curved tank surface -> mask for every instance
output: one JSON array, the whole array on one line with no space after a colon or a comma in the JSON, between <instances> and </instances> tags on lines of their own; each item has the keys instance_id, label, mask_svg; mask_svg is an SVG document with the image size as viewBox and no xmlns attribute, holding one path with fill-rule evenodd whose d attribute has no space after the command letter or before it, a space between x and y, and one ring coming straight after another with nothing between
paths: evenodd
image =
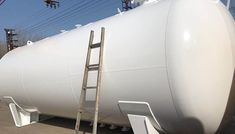
<instances>
[{"instance_id":1,"label":"curved tank surface","mask_svg":"<svg viewBox=\"0 0 235 134\"><path fill-rule=\"evenodd\" d=\"M94 39L97 43L100 39L100 30L103 26L106 31L105 35L102 79L100 101L100 113L99 111L100 122L121 125L129 125L128 119L122 115L118 107L118 100L129 101L143 101L149 103L155 116L161 125L167 132L174 133L191 133L190 131L198 133L215 133L221 124L225 112L229 97L233 78L235 59L235 31L234 20L222 3L217 0L161 0L142 5L130 11L115 15L115 16L102 20L35 42L31 45L21 47L7 53L0 61L0 96L12 96L19 105L27 107L36 107L41 113L71 118L75 118L78 106L78 102L81 89L88 44L90 31L94 29L95 33ZM88 91L88 98L92 99L91 97L93 93ZM96 78L94 73L91 79Z\"/></svg>"}]
</instances>

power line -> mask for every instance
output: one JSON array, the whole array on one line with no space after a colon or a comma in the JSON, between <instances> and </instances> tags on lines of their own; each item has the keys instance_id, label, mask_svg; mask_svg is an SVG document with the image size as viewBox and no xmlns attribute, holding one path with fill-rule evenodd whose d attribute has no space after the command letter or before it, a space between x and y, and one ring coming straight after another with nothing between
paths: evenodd
<instances>
[{"instance_id":1,"label":"power line","mask_svg":"<svg viewBox=\"0 0 235 134\"><path fill-rule=\"evenodd\" d=\"M78 12L85 8L90 8L88 7L94 4L90 2L86 2L88 3L83 3L85 4L81 5L75 9L71 11L65 13L60 16L55 17L50 20L43 23L38 26L32 28L28 31L32 31L42 28L40 27L44 27L50 25L52 23L54 23L62 20L63 19L67 18L67 16L71 16L70 15ZM99 2L103 0L95 0Z\"/></svg>"},{"instance_id":2,"label":"power line","mask_svg":"<svg viewBox=\"0 0 235 134\"><path fill-rule=\"evenodd\" d=\"M67 19L73 17L79 17L87 15L87 14L90 15L89 13L93 13L91 14L97 13L103 10L112 8L112 6L108 6L108 4L113 4L116 2L121 2L118 0L113 1L107 0L99 0L93 1L93 0L91 1L85 1L87 2L82 1L81 3L75 4L74 5L63 10L57 13L52 17L50 17L46 19L43 19L46 21L41 21L24 29L23 34L24 32L28 34L31 33L35 35L35 34L44 33L50 29L54 28L57 25L62 23L63 24L67 24L72 22L76 20L77 19ZM101 6L96 6L98 5L103 5ZM62 29L61 27L59 30ZM80 14L78 13L81 12ZM56 25L51 25L54 24ZM99 8L96 8L97 7ZM68 9L70 10L67 10ZM48 27L49 26L51 27Z\"/></svg>"},{"instance_id":3,"label":"power line","mask_svg":"<svg viewBox=\"0 0 235 134\"><path fill-rule=\"evenodd\" d=\"M1 2L0 0L0 5L2 5L5 1L6 0L2 0Z\"/></svg>"},{"instance_id":4,"label":"power line","mask_svg":"<svg viewBox=\"0 0 235 134\"><path fill-rule=\"evenodd\" d=\"M18 26L22 26L29 22L30 22L30 20L37 18L43 17L45 14L47 15L55 12L57 10L52 10L52 13L51 10L47 8L42 8L44 9L37 10L37 11L33 13L25 19L23 21L19 22L18 21L16 28ZM65 3L66 6L68 3L69 2L65 2L68 0L63 0L62 3ZM48 12L49 11L51 12Z\"/></svg>"},{"instance_id":5,"label":"power line","mask_svg":"<svg viewBox=\"0 0 235 134\"><path fill-rule=\"evenodd\" d=\"M100 7L95 10L91 11L93 10L87 10L91 12L84 12L80 14L78 14L81 19L81 16L90 15L92 15L89 13L93 13L92 14L100 12L104 10L105 9L106 10L114 7L107 7L108 4L110 4L110 3L106 3L104 4ZM37 31L37 33L40 33L48 31L49 29L53 29L56 25L51 26L53 27L49 27L46 29L44 28L43 30L43 28ZM61 22L65 22L63 23L61 24L68 24L69 21L70 23L76 19L69 19L71 20L67 19L63 21L60 21L59 23L56 24L58 24ZM110 1L113 3L114 3L114 1ZM72 16L70 17L74 17L76 16ZM91 6L90 8L92 8ZM106 7L108 8L105 8Z\"/></svg>"},{"instance_id":6,"label":"power line","mask_svg":"<svg viewBox=\"0 0 235 134\"><path fill-rule=\"evenodd\" d=\"M76 10L76 12L73 12L67 15L63 16L61 16L53 20L48 22L43 25L40 26L42 27L38 27L30 30L31 31L40 30L44 25L44 27L55 23L64 21L69 20L66 18L74 17L74 14L78 14L78 12L84 10L82 9L86 9L88 11L93 11L88 9L92 8L93 9L95 7L97 7L97 5L90 3L88 7L84 7L79 9L81 10ZM108 3L103 0L97 0L99 1L95 3L97 4L98 2L99 4L104 3Z\"/></svg>"},{"instance_id":7,"label":"power line","mask_svg":"<svg viewBox=\"0 0 235 134\"><path fill-rule=\"evenodd\" d=\"M67 8L57 13L52 17L47 18L43 20L38 23L37 23L34 25L32 25L23 29L25 31L27 31L36 27L40 27L41 25L47 23L45 22L51 21L56 18L60 16L68 13L75 8L78 8L76 6L80 5L80 3L77 4L75 4L70 7ZM87 1L83 1L81 3L85 3L83 2L89 3Z\"/></svg>"},{"instance_id":8,"label":"power line","mask_svg":"<svg viewBox=\"0 0 235 134\"><path fill-rule=\"evenodd\" d=\"M55 20L49 23L46 24L48 25L44 25L44 27L55 23L60 22L58 23L65 21L69 21L72 19L68 20L70 19L66 19L64 18L75 17L76 15L76 14L80 16L82 15L77 13L79 12L77 11L78 12L74 12L66 16L65 16L58 18L58 22L57 20ZM98 2L102 2L101 1L101 0L96 3L89 7L87 8L86 8L88 13L90 12L88 11L93 12L92 10L89 10L89 8L96 9L94 8L98 6L96 5L95 4L97 4L99 3L100 4L104 6L101 8L106 9L108 8L106 7L111 7L106 5L111 4L107 2L113 2L111 3L117 2L115 1L110 1L106 2L104 1L103 0L102 4ZM43 29L42 27L38 27L38 29L34 29L30 31L33 31L38 32L37 30L41 31ZM78 11L81 11L85 8L83 8ZM82 12L82 13L83 14L85 11ZM62 19L61 21L59 20ZM49 28L51 28L50 26Z\"/></svg>"}]
</instances>

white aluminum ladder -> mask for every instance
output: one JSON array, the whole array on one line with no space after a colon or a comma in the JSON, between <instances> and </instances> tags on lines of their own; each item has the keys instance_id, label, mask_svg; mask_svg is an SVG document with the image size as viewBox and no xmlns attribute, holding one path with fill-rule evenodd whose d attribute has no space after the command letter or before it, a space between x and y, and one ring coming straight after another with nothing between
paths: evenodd
<instances>
[{"instance_id":1,"label":"white aluminum ladder","mask_svg":"<svg viewBox=\"0 0 235 134\"><path fill-rule=\"evenodd\" d=\"M80 133L79 132L80 123L82 116L83 111L84 113L84 103L86 100L86 94L87 90L96 90L95 103L95 109L94 114L93 127L92 134L97 134L98 115L99 109L99 104L100 90L101 80L102 68L103 56L104 40L105 32L105 28L102 27L101 30L101 39L99 43L97 43L93 44L94 35L94 31L92 31L90 32L90 36L87 54L85 68L83 79L81 94L80 93L79 107L77 115L75 130L76 134ZM88 76L90 71L97 71L97 75L96 86L87 86L88 84ZM94 48L99 48L99 55L98 64L90 64L91 54L92 49L96 49Z\"/></svg>"}]
</instances>

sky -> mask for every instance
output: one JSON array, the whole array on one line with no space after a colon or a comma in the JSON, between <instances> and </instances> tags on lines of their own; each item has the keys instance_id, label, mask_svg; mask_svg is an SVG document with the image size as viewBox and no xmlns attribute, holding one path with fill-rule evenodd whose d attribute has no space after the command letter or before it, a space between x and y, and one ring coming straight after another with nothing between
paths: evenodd
<instances>
[{"instance_id":1,"label":"sky","mask_svg":"<svg viewBox=\"0 0 235 134\"><path fill-rule=\"evenodd\" d=\"M49 36L59 33L61 29L62 30L69 30L75 28L75 24L80 24L84 25L88 23L96 21L113 15L117 13L117 8L121 8L121 0L58 0L60 3L60 7L56 9L47 8L43 0L6 0L0 7L0 42L5 42L5 33L4 28L14 28L20 31L21 33L38 36L43 38ZM235 10L235 0L231 0L232 4ZM221 0L226 1L228 0Z\"/></svg>"},{"instance_id":2,"label":"sky","mask_svg":"<svg viewBox=\"0 0 235 134\"><path fill-rule=\"evenodd\" d=\"M4 28L13 28L18 30L22 33L32 33L37 36L47 37L58 33L62 30L69 30L75 28L75 24L80 24L84 25L88 23L96 21L113 15L117 13L117 8L121 8L121 0L58 0L60 3L60 7L56 9L51 8L47 8L43 0L6 0L0 7L0 42L5 42L5 33Z\"/></svg>"}]
</instances>

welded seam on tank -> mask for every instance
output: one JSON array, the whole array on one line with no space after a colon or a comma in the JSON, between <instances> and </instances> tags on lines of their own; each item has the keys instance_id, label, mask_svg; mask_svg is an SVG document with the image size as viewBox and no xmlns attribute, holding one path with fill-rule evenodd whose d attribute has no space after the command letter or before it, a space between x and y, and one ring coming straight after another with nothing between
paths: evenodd
<instances>
[{"instance_id":1,"label":"welded seam on tank","mask_svg":"<svg viewBox=\"0 0 235 134\"><path fill-rule=\"evenodd\" d=\"M220 12L218 12L220 16L222 19L221 19L225 25L228 32L229 30L230 32L230 30L226 22L225 23L225 19L222 13ZM233 46L232 48L233 45L231 39L230 41L230 46L231 50L230 48L232 55L232 57L235 57L235 56L232 50L233 50ZM216 8L223 8L221 6L223 6L223 4L221 3L219 3L220 5L220 7L216 6L218 7ZM231 16L230 16L232 20L233 18L232 14ZM231 36L231 34L228 35L232 37L230 38L234 38ZM235 64L234 62L233 64ZM218 10L219 10L220 9L218 9ZM234 61L234 60L233 59L233 61Z\"/></svg>"},{"instance_id":2,"label":"welded seam on tank","mask_svg":"<svg viewBox=\"0 0 235 134\"><path fill-rule=\"evenodd\" d=\"M149 67L145 66L147 67L138 67L132 68L118 69L114 70L116 69L108 71L102 71L106 73L113 72L117 72L130 71L143 70L151 69L156 68L166 68L166 66L147 66Z\"/></svg>"},{"instance_id":3,"label":"welded seam on tank","mask_svg":"<svg viewBox=\"0 0 235 134\"><path fill-rule=\"evenodd\" d=\"M76 94L75 90L73 86L73 82L71 78L70 77L66 78L68 79L70 89L72 90L72 94L73 98L74 99L77 106L79 105L79 99L76 95ZM70 74L69 65L67 62L67 66L68 74Z\"/></svg>"},{"instance_id":4,"label":"welded seam on tank","mask_svg":"<svg viewBox=\"0 0 235 134\"><path fill-rule=\"evenodd\" d=\"M31 106L35 108L34 106L36 106L32 103L34 102L32 101L30 96L28 96L27 92L29 91L27 90L26 89L24 84L23 73L24 72L20 72L19 77L20 80L19 80L22 88L24 92L24 96L25 95L27 100L30 105L31 103Z\"/></svg>"},{"instance_id":5,"label":"welded seam on tank","mask_svg":"<svg viewBox=\"0 0 235 134\"><path fill-rule=\"evenodd\" d=\"M113 69L106 71L107 69L101 72L105 73L118 72L132 71L143 70L158 68L159 69L164 69L167 67L165 66L148 66L144 67L137 67L133 68L119 69L115 69L111 70ZM79 74L70 74L70 76L75 76L83 74L81 73Z\"/></svg>"},{"instance_id":6,"label":"welded seam on tank","mask_svg":"<svg viewBox=\"0 0 235 134\"><path fill-rule=\"evenodd\" d=\"M72 94L74 95L72 95L76 103L77 106L79 104L79 100L76 95L76 93L73 86L72 85L73 82L72 82L71 78L68 78L69 86L72 91Z\"/></svg>"},{"instance_id":7,"label":"welded seam on tank","mask_svg":"<svg viewBox=\"0 0 235 134\"><path fill-rule=\"evenodd\" d=\"M229 106L230 94L232 90L234 75L234 74L233 75L231 85L229 93L227 100L227 104L226 104L222 118L218 127L217 132L220 131L221 127L222 125L223 127L223 124L225 120L224 120L226 116L227 112ZM225 22L224 15L220 12L218 12L218 13L222 19L220 20L225 24L227 31L231 31L230 30L227 23ZM233 50L232 44L233 46L231 39L230 41L230 48L232 55L233 59L234 58L234 54L232 50ZM222 8L221 6L223 5L222 3L218 3L221 5L215 7L219 8ZM230 19L233 19L233 17L231 16L232 18ZM235 69L234 71L233 69L233 73L234 73ZM231 36L230 33L229 36ZM221 9L217 9L219 10ZM233 38L232 36L231 38ZM232 60L234 61L234 59ZM234 62L233 63L234 66Z\"/></svg>"},{"instance_id":8,"label":"welded seam on tank","mask_svg":"<svg viewBox=\"0 0 235 134\"><path fill-rule=\"evenodd\" d=\"M165 42L164 40L165 46L165 59L166 69L167 79L170 91L171 96L172 98L172 102L174 106L175 111L179 119L180 116L178 115L180 115L179 112L176 107L177 104L175 102L176 99L174 97L174 93L173 93L170 80L168 68L167 51L167 41L166 43L167 39L167 33L169 21L169 18L170 12L172 8L173 4L173 0L171 0L167 16L167 18L165 30Z\"/></svg>"}]
</instances>

